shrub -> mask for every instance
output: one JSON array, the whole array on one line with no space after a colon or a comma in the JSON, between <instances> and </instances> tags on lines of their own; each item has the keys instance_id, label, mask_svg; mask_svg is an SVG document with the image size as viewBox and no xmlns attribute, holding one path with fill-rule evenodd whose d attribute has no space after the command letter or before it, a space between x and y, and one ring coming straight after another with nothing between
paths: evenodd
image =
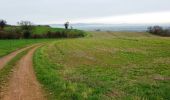
<instances>
[{"instance_id":1,"label":"shrub","mask_svg":"<svg viewBox=\"0 0 170 100\"><path fill-rule=\"evenodd\" d=\"M7 22L4 20L0 20L0 29L3 30L3 29L6 25Z\"/></svg>"},{"instance_id":2,"label":"shrub","mask_svg":"<svg viewBox=\"0 0 170 100\"><path fill-rule=\"evenodd\" d=\"M62 32L64 37L70 38L83 37L86 35L84 31L76 30L65 30Z\"/></svg>"},{"instance_id":3,"label":"shrub","mask_svg":"<svg viewBox=\"0 0 170 100\"><path fill-rule=\"evenodd\" d=\"M20 29L17 27L12 27L4 32L8 33L9 37L8 35L8 38L15 39L22 38L23 36Z\"/></svg>"},{"instance_id":4,"label":"shrub","mask_svg":"<svg viewBox=\"0 0 170 100\"><path fill-rule=\"evenodd\" d=\"M70 38L83 37L85 36L85 32L84 31L76 30L61 30L63 31L51 32L50 31L45 34L45 37L48 38Z\"/></svg>"},{"instance_id":5,"label":"shrub","mask_svg":"<svg viewBox=\"0 0 170 100\"><path fill-rule=\"evenodd\" d=\"M31 37L32 38L34 39L45 38L45 35L43 34L32 34Z\"/></svg>"},{"instance_id":6,"label":"shrub","mask_svg":"<svg viewBox=\"0 0 170 100\"><path fill-rule=\"evenodd\" d=\"M33 34L33 30L35 26L34 27L31 23L30 25L30 22L22 22L18 24L21 26L9 26L5 28L6 29L0 31L0 39L13 39L28 38L35 38L33 39L42 38L69 38L84 37L86 35L84 31L73 29L61 29L57 30L53 31L55 30L50 30L47 32L43 34Z\"/></svg>"},{"instance_id":7,"label":"shrub","mask_svg":"<svg viewBox=\"0 0 170 100\"><path fill-rule=\"evenodd\" d=\"M33 31L34 26L33 25L30 21L22 21L17 23L19 24L24 38L30 38Z\"/></svg>"},{"instance_id":8,"label":"shrub","mask_svg":"<svg viewBox=\"0 0 170 100\"><path fill-rule=\"evenodd\" d=\"M69 22L66 22L64 25L66 30L67 29L69 28Z\"/></svg>"},{"instance_id":9,"label":"shrub","mask_svg":"<svg viewBox=\"0 0 170 100\"><path fill-rule=\"evenodd\" d=\"M19 39L21 37L20 34L16 33L11 33L3 31L0 31L0 39Z\"/></svg>"},{"instance_id":10,"label":"shrub","mask_svg":"<svg viewBox=\"0 0 170 100\"><path fill-rule=\"evenodd\" d=\"M164 31L164 36L170 36L170 28L166 29Z\"/></svg>"},{"instance_id":11,"label":"shrub","mask_svg":"<svg viewBox=\"0 0 170 100\"><path fill-rule=\"evenodd\" d=\"M148 27L148 32L156 35L165 36L170 36L170 28L166 29L161 28L163 27L158 26L154 26L152 27Z\"/></svg>"}]
</instances>

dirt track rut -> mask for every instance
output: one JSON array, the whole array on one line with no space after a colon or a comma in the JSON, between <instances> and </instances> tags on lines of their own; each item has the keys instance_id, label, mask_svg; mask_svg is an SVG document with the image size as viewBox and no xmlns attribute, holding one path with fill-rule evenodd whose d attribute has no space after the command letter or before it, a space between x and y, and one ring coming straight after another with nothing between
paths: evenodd
<instances>
[{"instance_id":1,"label":"dirt track rut","mask_svg":"<svg viewBox=\"0 0 170 100\"><path fill-rule=\"evenodd\" d=\"M36 47L32 49L22 58L21 59L15 67L11 77L9 80L9 86L6 91L2 100L45 100L43 90L42 90L40 85L36 79L36 77L33 68L32 59L34 51L40 46L36 46Z\"/></svg>"},{"instance_id":2,"label":"dirt track rut","mask_svg":"<svg viewBox=\"0 0 170 100\"><path fill-rule=\"evenodd\" d=\"M0 58L0 70L13 58L19 53L33 46L29 46L24 48L23 48L13 52L8 55L4 56L5 57Z\"/></svg>"}]
</instances>

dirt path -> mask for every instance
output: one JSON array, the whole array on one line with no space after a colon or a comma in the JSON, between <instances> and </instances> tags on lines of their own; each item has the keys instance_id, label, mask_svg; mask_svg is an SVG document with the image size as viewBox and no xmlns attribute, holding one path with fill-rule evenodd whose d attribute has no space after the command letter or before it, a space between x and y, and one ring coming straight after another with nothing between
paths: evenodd
<instances>
[{"instance_id":1,"label":"dirt path","mask_svg":"<svg viewBox=\"0 0 170 100\"><path fill-rule=\"evenodd\" d=\"M19 53L33 46L35 45L33 45L31 46L29 46L18 50L13 52L8 55L4 56L5 57L0 58L0 70L13 58Z\"/></svg>"},{"instance_id":2,"label":"dirt path","mask_svg":"<svg viewBox=\"0 0 170 100\"><path fill-rule=\"evenodd\" d=\"M39 47L37 46L29 51L18 63L10 79L9 80L9 87L8 87L2 100L45 100L43 93L43 92L40 85L36 79L36 77L33 68L32 63L32 59L34 51Z\"/></svg>"}]
</instances>

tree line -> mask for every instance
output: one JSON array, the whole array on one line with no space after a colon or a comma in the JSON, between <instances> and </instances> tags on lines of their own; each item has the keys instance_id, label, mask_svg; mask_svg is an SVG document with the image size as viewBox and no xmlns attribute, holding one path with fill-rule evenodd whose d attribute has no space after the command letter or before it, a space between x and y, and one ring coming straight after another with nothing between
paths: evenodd
<instances>
[{"instance_id":1,"label":"tree line","mask_svg":"<svg viewBox=\"0 0 170 100\"><path fill-rule=\"evenodd\" d=\"M11 26L6 24L8 23L4 20L0 20L0 39L20 39L24 38L22 39L35 38L68 38L83 37L85 36L85 32L80 30L67 29L69 28L69 22L64 23L65 29L59 31L53 32L49 30L48 31L48 32L41 34L33 34L33 32L37 26L32 23L29 21L21 21L17 23L19 25L15 26ZM5 30L5 27L12 27L7 30ZM48 27L50 27L49 25Z\"/></svg>"}]
</instances>

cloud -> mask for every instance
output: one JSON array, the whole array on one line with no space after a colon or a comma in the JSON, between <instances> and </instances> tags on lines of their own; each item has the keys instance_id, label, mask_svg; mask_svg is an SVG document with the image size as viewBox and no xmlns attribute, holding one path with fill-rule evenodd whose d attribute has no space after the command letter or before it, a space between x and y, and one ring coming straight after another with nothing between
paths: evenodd
<instances>
[{"instance_id":1,"label":"cloud","mask_svg":"<svg viewBox=\"0 0 170 100\"><path fill-rule=\"evenodd\" d=\"M110 20L113 20L113 17L116 19L115 16L124 16L132 14L140 13L155 12L166 11L170 11L170 0L1 0L0 12L1 14L0 19L4 19L8 21L8 23L12 24L16 24L17 21L24 20L29 20L34 22L35 23L40 24L47 23L45 24L52 23L60 23L69 20L76 20L93 19L102 22L108 22L106 23L110 22L105 20L110 19L106 16L111 16ZM129 20L132 20L129 18L128 16ZM102 18L97 18L100 17ZM119 18L117 19L120 20ZM104 21L101 20L103 19ZM114 22L116 21L111 21ZM127 21L122 21L125 22Z\"/></svg>"},{"instance_id":2,"label":"cloud","mask_svg":"<svg viewBox=\"0 0 170 100\"><path fill-rule=\"evenodd\" d=\"M159 23L170 23L170 11L166 11L168 12L160 12L144 13L136 14L132 14L117 16L113 16L105 17L97 18L81 19L75 20L71 20L71 22L76 23L100 23L115 24L120 24L124 23L133 24L152 24L156 23L154 24Z\"/></svg>"}]
</instances>

